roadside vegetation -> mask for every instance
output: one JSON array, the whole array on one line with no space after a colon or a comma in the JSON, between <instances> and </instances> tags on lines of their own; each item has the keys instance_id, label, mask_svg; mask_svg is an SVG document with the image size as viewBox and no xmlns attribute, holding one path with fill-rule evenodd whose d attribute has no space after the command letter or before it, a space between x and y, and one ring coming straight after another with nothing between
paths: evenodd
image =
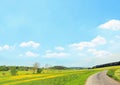
<instances>
[{"instance_id":1,"label":"roadside vegetation","mask_svg":"<svg viewBox=\"0 0 120 85\"><path fill-rule=\"evenodd\" d=\"M120 81L120 66L119 66L116 68L114 67L108 71L107 75L112 78L118 81Z\"/></svg>"}]
</instances>

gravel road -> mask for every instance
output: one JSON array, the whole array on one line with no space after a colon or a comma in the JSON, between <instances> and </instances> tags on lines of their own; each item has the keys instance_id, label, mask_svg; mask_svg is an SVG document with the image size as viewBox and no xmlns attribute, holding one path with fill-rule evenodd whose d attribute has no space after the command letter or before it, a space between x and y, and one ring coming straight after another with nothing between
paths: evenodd
<instances>
[{"instance_id":1,"label":"gravel road","mask_svg":"<svg viewBox=\"0 0 120 85\"><path fill-rule=\"evenodd\" d=\"M102 71L104 72L101 72L94 74L88 78L86 84L84 85L120 85L120 83L111 78L106 75L107 71Z\"/></svg>"}]
</instances>

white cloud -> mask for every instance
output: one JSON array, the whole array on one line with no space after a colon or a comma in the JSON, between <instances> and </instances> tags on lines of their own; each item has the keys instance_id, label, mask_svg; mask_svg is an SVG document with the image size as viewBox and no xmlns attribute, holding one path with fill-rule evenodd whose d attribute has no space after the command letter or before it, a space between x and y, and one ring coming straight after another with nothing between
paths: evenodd
<instances>
[{"instance_id":1,"label":"white cloud","mask_svg":"<svg viewBox=\"0 0 120 85\"><path fill-rule=\"evenodd\" d=\"M30 47L37 48L41 45L40 44L33 41L28 41L30 42L22 42L20 45L20 47Z\"/></svg>"},{"instance_id":2,"label":"white cloud","mask_svg":"<svg viewBox=\"0 0 120 85\"><path fill-rule=\"evenodd\" d=\"M54 48L57 50L62 51L65 50L63 49L65 48L59 46Z\"/></svg>"},{"instance_id":3,"label":"white cloud","mask_svg":"<svg viewBox=\"0 0 120 85\"><path fill-rule=\"evenodd\" d=\"M57 58L66 57L70 55L67 53L62 52L58 53L57 52L53 52L51 53L47 53L43 56L49 58Z\"/></svg>"},{"instance_id":4,"label":"white cloud","mask_svg":"<svg viewBox=\"0 0 120 85\"><path fill-rule=\"evenodd\" d=\"M10 47L9 45L5 45L4 44L3 49L7 50L11 48Z\"/></svg>"},{"instance_id":5,"label":"white cloud","mask_svg":"<svg viewBox=\"0 0 120 85\"><path fill-rule=\"evenodd\" d=\"M118 52L119 52L120 48L120 35L116 35L112 37L111 38L108 45L109 45L108 49L115 53Z\"/></svg>"},{"instance_id":6,"label":"white cloud","mask_svg":"<svg viewBox=\"0 0 120 85\"><path fill-rule=\"evenodd\" d=\"M71 44L70 47L76 48L77 49L82 50L86 47L96 47L97 46L106 44L106 39L104 37L98 36L97 37L89 42L83 42Z\"/></svg>"},{"instance_id":7,"label":"white cloud","mask_svg":"<svg viewBox=\"0 0 120 85\"><path fill-rule=\"evenodd\" d=\"M4 46L0 46L0 51L9 50L13 50L14 47L13 46L5 45Z\"/></svg>"},{"instance_id":8,"label":"white cloud","mask_svg":"<svg viewBox=\"0 0 120 85\"><path fill-rule=\"evenodd\" d=\"M38 57L39 55L39 54L31 52L32 51L29 51L25 53L25 56L30 57Z\"/></svg>"},{"instance_id":9,"label":"white cloud","mask_svg":"<svg viewBox=\"0 0 120 85\"><path fill-rule=\"evenodd\" d=\"M99 28L105 29L114 30L115 31L120 30L120 20L116 20L114 19L112 20L111 20L105 23L100 25Z\"/></svg>"},{"instance_id":10,"label":"white cloud","mask_svg":"<svg viewBox=\"0 0 120 85\"><path fill-rule=\"evenodd\" d=\"M99 45L103 45L106 44L106 39L104 37L98 36L96 38L91 41L91 45L92 44L95 46Z\"/></svg>"},{"instance_id":11,"label":"white cloud","mask_svg":"<svg viewBox=\"0 0 120 85\"><path fill-rule=\"evenodd\" d=\"M94 57L107 57L112 55L110 52L103 50L89 49L88 48L88 52L92 53L92 54L96 56Z\"/></svg>"}]
</instances>

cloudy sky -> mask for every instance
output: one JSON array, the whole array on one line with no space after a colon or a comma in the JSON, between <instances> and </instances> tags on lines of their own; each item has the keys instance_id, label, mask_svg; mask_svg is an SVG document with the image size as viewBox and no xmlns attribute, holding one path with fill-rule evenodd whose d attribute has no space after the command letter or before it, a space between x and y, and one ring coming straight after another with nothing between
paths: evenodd
<instances>
[{"instance_id":1,"label":"cloudy sky","mask_svg":"<svg viewBox=\"0 0 120 85\"><path fill-rule=\"evenodd\" d=\"M76 66L92 66L109 62L119 61L120 59L120 4L119 6L120 1L118 0L1 0L0 3L0 65L24 65L31 66L34 62L38 62L42 65L46 64L53 65Z\"/></svg>"}]
</instances>

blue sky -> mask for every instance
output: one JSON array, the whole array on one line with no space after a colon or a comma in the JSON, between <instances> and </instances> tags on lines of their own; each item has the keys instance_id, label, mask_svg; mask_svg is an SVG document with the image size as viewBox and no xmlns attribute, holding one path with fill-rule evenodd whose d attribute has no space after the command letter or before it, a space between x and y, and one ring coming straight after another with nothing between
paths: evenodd
<instances>
[{"instance_id":1,"label":"blue sky","mask_svg":"<svg viewBox=\"0 0 120 85\"><path fill-rule=\"evenodd\" d=\"M43 66L46 64L53 65L76 66L93 66L97 64L107 63L108 62L119 61L120 59L120 54L119 50L120 42L120 7L119 5L120 1L118 0L68 0L14 0L4 0L0 2L0 57L0 65L24 65L31 66L33 63L38 62Z\"/></svg>"}]
</instances>

